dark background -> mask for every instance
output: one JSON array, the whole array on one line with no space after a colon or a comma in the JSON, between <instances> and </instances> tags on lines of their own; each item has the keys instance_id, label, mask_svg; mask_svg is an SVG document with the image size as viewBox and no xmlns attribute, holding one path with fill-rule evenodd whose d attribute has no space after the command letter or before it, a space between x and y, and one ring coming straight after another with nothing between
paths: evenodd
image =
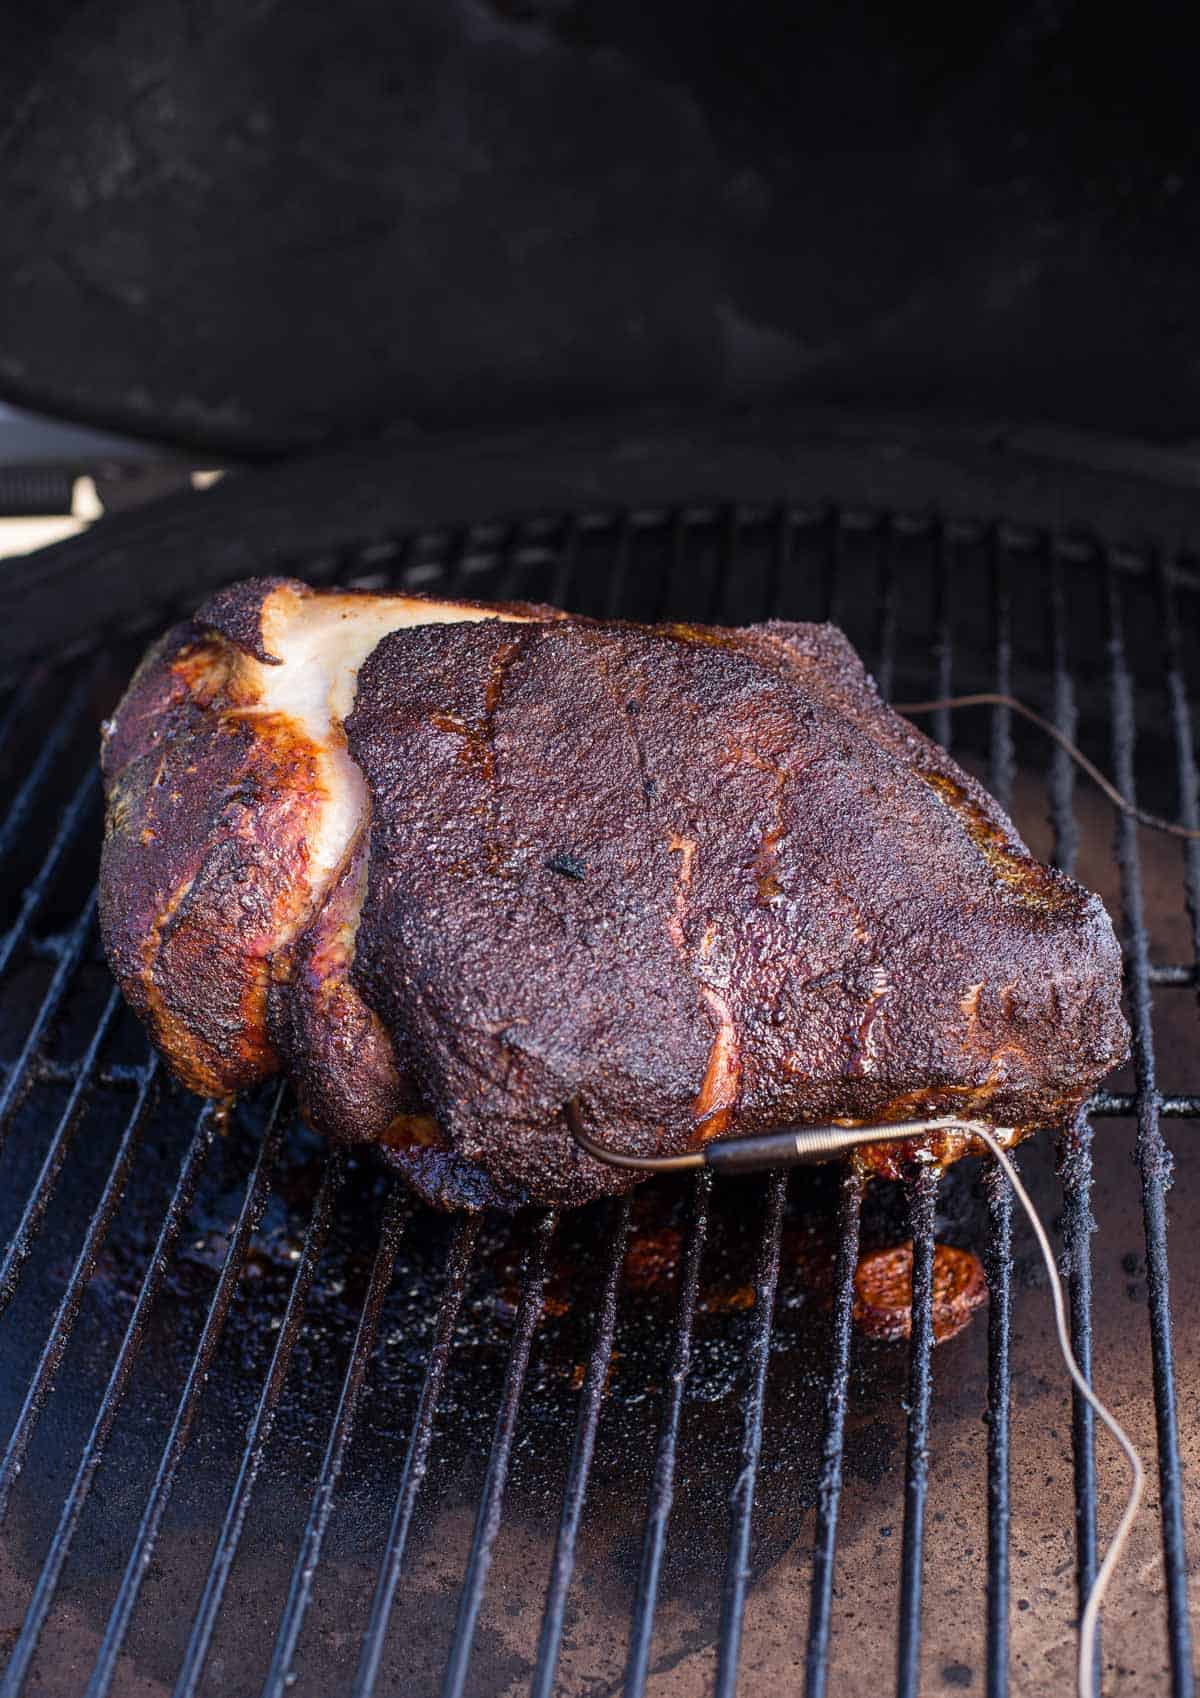
<instances>
[{"instance_id":1,"label":"dark background","mask_svg":"<svg viewBox=\"0 0 1200 1698\"><path fill-rule=\"evenodd\" d=\"M347 0L309 5L230 0L57 1L10 11L0 81L0 395L58 413L191 444L252 451L349 438L386 425L469 426L662 401L792 399L1051 421L1181 441L1200 434L1195 68L1186 6L1029 3L914 8L667 0Z\"/></svg>"}]
</instances>

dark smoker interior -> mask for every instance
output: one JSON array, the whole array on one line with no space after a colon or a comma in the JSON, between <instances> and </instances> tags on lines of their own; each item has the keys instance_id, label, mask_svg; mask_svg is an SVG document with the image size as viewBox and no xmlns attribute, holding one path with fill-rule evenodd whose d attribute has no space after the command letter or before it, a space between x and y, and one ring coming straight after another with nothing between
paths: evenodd
<instances>
[{"instance_id":1,"label":"dark smoker interior","mask_svg":"<svg viewBox=\"0 0 1200 1698\"><path fill-rule=\"evenodd\" d=\"M1078 1617L1126 1489L1117 1454L1063 1374L1037 1247L991 1160L865 1185L852 1168L657 1180L621 1204L452 1219L424 1208L365 1153L331 1152L272 1085L244 1096L224 1121L172 1082L110 979L96 931L97 738L148 638L227 581L282 571L319 583L547 601L598 617L699 620L830 619L845 630L890 700L1009 691L1047 716L1142 807L1196 827L1200 673L1200 184L1186 10L1053 4L896 9L549 0L295 6L53 2L7 20L0 101L0 1695L465 1697L1051 1694L1073 1689ZM1102 895L1122 940L1133 1055L1073 1125L1044 1130L1017 1158L1060 1255L1076 1353L1146 1459L1149 1496L1104 1609L1095 1691L1126 1696L1193 1692L1199 1335L1190 1298L1198 1249L1200 850L1120 818L1033 726L990 707L923 721L1010 811L1030 846ZM977 1257L988 1293L951 1337L937 1280L943 1250ZM864 1321L859 1265L892 1251L914 1270L886 1324Z\"/></svg>"},{"instance_id":2,"label":"dark smoker interior","mask_svg":"<svg viewBox=\"0 0 1200 1698\"><path fill-rule=\"evenodd\" d=\"M621 0L275 6L48 3L11 20L1 72L6 213L0 233L0 374L6 396L55 413L220 452L284 450L395 426L470 426L680 400L693 405L779 395L880 410L924 408L1187 442L1196 433L1196 140L1186 12L1157 0L1129 15L1083 4L878 7L626 3Z\"/></svg>"}]
</instances>

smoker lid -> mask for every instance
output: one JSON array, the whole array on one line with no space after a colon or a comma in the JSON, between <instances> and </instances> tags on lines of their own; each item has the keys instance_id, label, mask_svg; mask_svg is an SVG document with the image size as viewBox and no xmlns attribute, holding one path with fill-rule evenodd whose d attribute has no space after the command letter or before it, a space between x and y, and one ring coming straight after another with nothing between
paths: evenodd
<instances>
[{"instance_id":1,"label":"smoker lid","mask_svg":"<svg viewBox=\"0 0 1200 1698\"><path fill-rule=\"evenodd\" d=\"M620 4L612 0L504 0L383 7L365 0L289 8L214 0L201 16L148 1L27 7L0 60L6 170L0 183L0 394L47 411L208 451L261 453L347 440L398 422L439 429L676 398L706 403L769 392L825 402L1019 412L1061 423L1191 439L1200 416L1192 60L1186 10L1162 0L1140 8L1136 30L1106 8L1038 4L934 9L899 29L876 7L806 6L802 27L779 5Z\"/></svg>"}]
</instances>

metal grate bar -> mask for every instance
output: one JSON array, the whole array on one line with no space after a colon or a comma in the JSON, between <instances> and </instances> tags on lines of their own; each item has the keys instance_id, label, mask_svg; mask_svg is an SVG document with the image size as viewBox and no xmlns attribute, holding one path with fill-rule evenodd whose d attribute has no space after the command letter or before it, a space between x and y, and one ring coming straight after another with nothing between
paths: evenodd
<instances>
[{"instance_id":1,"label":"metal grate bar","mask_svg":"<svg viewBox=\"0 0 1200 1698\"><path fill-rule=\"evenodd\" d=\"M25 890L16 918L0 944L0 976L6 973L19 947L24 943L31 922L40 908L65 852L76 836L82 822L100 799L99 770L91 768L71 801L63 812L59 825L37 873Z\"/></svg>"},{"instance_id":2,"label":"metal grate bar","mask_svg":"<svg viewBox=\"0 0 1200 1698\"><path fill-rule=\"evenodd\" d=\"M13 692L0 719L0 757L5 753L5 745L13 733L21 724L37 695L46 683L49 675L46 669L38 667L32 670Z\"/></svg>"},{"instance_id":3,"label":"metal grate bar","mask_svg":"<svg viewBox=\"0 0 1200 1698\"><path fill-rule=\"evenodd\" d=\"M984 1256L989 1288L988 1353L988 1439L987 1516L988 1520L986 1678L988 1698L1001 1698L1008 1692L1010 1566L1009 1561L1012 1266L1012 1200L1010 1184L998 1164L989 1159L983 1167L988 1207L988 1236ZM995 690L1004 695L1012 692L1011 601L1004 548L995 529L989 538L995 641ZM992 711L989 785L1002 808L1010 809L1015 772L1010 709L999 706Z\"/></svg>"},{"instance_id":4,"label":"metal grate bar","mask_svg":"<svg viewBox=\"0 0 1200 1698\"><path fill-rule=\"evenodd\" d=\"M34 1083L74 1086L83 1070L85 1057L73 1062L67 1063L37 1059L30 1075ZM117 1091L135 1089L139 1086L142 1068L124 1063L115 1063L98 1068L95 1082L100 1087Z\"/></svg>"},{"instance_id":5,"label":"metal grate bar","mask_svg":"<svg viewBox=\"0 0 1200 1698\"><path fill-rule=\"evenodd\" d=\"M1093 1097L1086 1106L1089 1114L1110 1117L1130 1117L1137 1113L1140 1099L1137 1093L1111 1093L1103 1092ZM1193 1119L1200 1116L1200 1094L1157 1096L1156 1105L1158 1118L1168 1117Z\"/></svg>"},{"instance_id":6,"label":"metal grate bar","mask_svg":"<svg viewBox=\"0 0 1200 1698\"><path fill-rule=\"evenodd\" d=\"M103 1698L110 1688L120 1654L187 1443L208 1371L239 1283L249 1246L269 1194L271 1173L281 1142L281 1108L285 1087L279 1087L200 1336L127 1565L107 1623L101 1646L86 1691L86 1698Z\"/></svg>"},{"instance_id":7,"label":"metal grate bar","mask_svg":"<svg viewBox=\"0 0 1200 1698\"><path fill-rule=\"evenodd\" d=\"M664 618L667 614L673 590L684 583L683 573L689 541L689 523L686 511L681 509L673 514L668 525L669 545L669 556L667 565L659 587L655 618ZM715 586L709 602L708 616L715 620L719 603L719 586Z\"/></svg>"},{"instance_id":8,"label":"metal grate bar","mask_svg":"<svg viewBox=\"0 0 1200 1698\"><path fill-rule=\"evenodd\" d=\"M624 1680L624 1698L642 1698L645 1689L670 1515L674 1496L675 1469L684 1391L691 1361L692 1342L702 1260L707 1235L712 1176L702 1170L692 1185L690 1224L681 1269L667 1391L660 1420L654 1471L644 1527L642 1552L633 1609ZM773 612L778 606L783 584L793 567L794 517L783 506L778 510L767 605ZM663 618L669 585L677 581L687 539L682 518L677 514L671 525L671 564L657 599L655 617ZM721 574L709 596L708 618L719 617Z\"/></svg>"},{"instance_id":9,"label":"metal grate bar","mask_svg":"<svg viewBox=\"0 0 1200 1698\"><path fill-rule=\"evenodd\" d=\"M522 1288L498 1412L442 1690L443 1698L461 1698L467 1678L477 1624L499 1527L518 1409L535 1331L542 1315L550 1245L557 1226L557 1212L549 1209L539 1219L523 1271Z\"/></svg>"},{"instance_id":10,"label":"metal grate bar","mask_svg":"<svg viewBox=\"0 0 1200 1698\"><path fill-rule=\"evenodd\" d=\"M1173 1698L1189 1698L1194 1689L1187 1604L1182 1475L1178 1436L1166 1231L1166 1191L1170 1182L1171 1158L1161 1134L1153 1042L1151 993L1148 981L1148 941L1144 917L1136 823L1123 813L1117 819L1117 855L1128 936L1127 975L1137 1093L1137 1156L1141 1176L1158 1444L1161 1513ZM1126 800L1135 801L1135 724L1132 684L1125 657L1120 589L1114 568L1107 562L1113 762L1115 782Z\"/></svg>"},{"instance_id":11,"label":"metal grate bar","mask_svg":"<svg viewBox=\"0 0 1200 1698\"><path fill-rule=\"evenodd\" d=\"M791 574L794 536L794 521L790 510L784 505L780 505L773 511L771 523L771 544L764 605L776 617L783 588Z\"/></svg>"},{"instance_id":12,"label":"metal grate bar","mask_svg":"<svg viewBox=\"0 0 1200 1698\"><path fill-rule=\"evenodd\" d=\"M986 1688L989 1698L997 1698L1008 1691L1010 1574L1009 1557L1010 1509L1010 1435L1011 1389L1010 1353L1012 1310L1012 1194L1007 1178L994 1160L984 1165L984 1184L988 1207L988 1234L984 1258L989 1288L987 1440L988 1468L987 1485L988 1567L986 1663Z\"/></svg>"},{"instance_id":13,"label":"metal grate bar","mask_svg":"<svg viewBox=\"0 0 1200 1698\"><path fill-rule=\"evenodd\" d=\"M1166 685L1175 745L1180 821L1194 828L1200 825L1200 787L1194 750L1192 716L1183 669L1183 646L1174 586L1164 561L1160 561L1160 594L1162 622L1165 630L1167 664ZM1193 840L1183 844L1185 896L1192 923L1193 951L1196 961L1200 965L1200 842ZM1187 978L1166 980L1152 966L1150 973L1150 983L1200 983L1195 966Z\"/></svg>"},{"instance_id":14,"label":"metal grate bar","mask_svg":"<svg viewBox=\"0 0 1200 1698\"><path fill-rule=\"evenodd\" d=\"M90 689L90 681L82 680L70 691L60 712L41 740L38 753L18 790L0 827L0 861L9 854L13 845L20 836L40 792L49 777L55 773L61 758L82 717Z\"/></svg>"},{"instance_id":15,"label":"metal grate bar","mask_svg":"<svg viewBox=\"0 0 1200 1698\"><path fill-rule=\"evenodd\" d=\"M438 563L448 594L458 595L464 593L464 581L469 575L468 568L469 552L472 538L470 528L457 527L448 535Z\"/></svg>"},{"instance_id":16,"label":"metal grate bar","mask_svg":"<svg viewBox=\"0 0 1200 1698\"><path fill-rule=\"evenodd\" d=\"M929 1462L929 1420L932 1381L934 1225L938 1175L932 1167L922 1167L910 1182L909 1199L913 1243L910 1359L907 1410L905 1505L902 1545L897 1670L898 1698L917 1698L919 1683L920 1621L923 1579L924 1524ZM937 695L949 695L952 690L951 590L948 538L940 523L933 530L936 563L935 652L938 662ZM935 718L935 737L948 749L952 743L949 711L940 709Z\"/></svg>"},{"instance_id":17,"label":"metal grate bar","mask_svg":"<svg viewBox=\"0 0 1200 1698\"><path fill-rule=\"evenodd\" d=\"M155 1092L160 1066L155 1057L144 1071L142 1086L127 1118L106 1182L66 1285L0 1464L0 1519L5 1514L12 1488L23 1464L31 1436L59 1368L76 1319L85 1287L91 1275L104 1237L123 1196L125 1184ZM16 1257L16 1239L5 1264ZM10 1277L13 1287L16 1283L15 1270Z\"/></svg>"},{"instance_id":18,"label":"metal grate bar","mask_svg":"<svg viewBox=\"0 0 1200 1698\"><path fill-rule=\"evenodd\" d=\"M48 1613L93 1480L127 1386L151 1308L166 1271L168 1260L193 1198L199 1177L212 1143L216 1122L208 1108L200 1112L153 1250L149 1258L140 1290L102 1397L101 1402L14 1647L0 1691L0 1698L18 1698Z\"/></svg>"},{"instance_id":19,"label":"metal grate bar","mask_svg":"<svg viewBox=\"0 0 1200 1698\"><path fill-rule=\"evenodd\" d=\"M1007 560L997 533L993 531L989 539L990 572L992 583L995 691L999 694L1012 694L1012 612ZM1011 809L1016 769L1011 710L1005 706L992 707L989 785L1004 810Z\"/></svg>"},{"instance_id":20,"label":"metal grate bar","mask_svg":"<svg viewBox=\"0 0 1200 1698\"><path fill-rule=\"evenodd\" d=\"M403 1189L396 1183L389 1194L369 1280L320 1473L292 1576L263 1690L264 1698L281 1698L293 1679L292 1666L333 1504L335 1489L350 1439L369 1360L373 1352L384 1302L390 1285L405 1220Z\"/></svg>"},{"instance_id":21,"label":"metal grate bar","mask_svg":"<svg viewBox=\"0 0 1200 1698\"><path fill-rule=\"evenodd\" d=\"M415 539L410 536L389 539L387 545L388 552L372 558L370 564L375 565L382 574L389 593L404 593L407 589L421 586L411 576L417 564L416 558ZM380 544L381 550L386 545Z\"/></svg>"},{"instance_id":22,"label":"metal grate bar","mask_svg":"<svg viewBox=\"0 0 1200 1698\"><path fill-rule=\"evenodd\" d=\"M53 466L31 465L6 465L0 468L0 518L67 516L73 512L75 477L71 470Z\"/></svg>"},{"instance_id":23,"label":"metal grate bar","mask_svg":"<svg viewBox=\"0 0 1200 1698\"><path fill-rule=\"evenodd\" d=\"M232 1567L238 1549L249 1504L272 1430L277 1407L303 1320L305 1306L330 1230L334 1208L344 1182L345 1158L339 1151L329 1161L317 1193L266 1378L248 1430L239 1471L232 1490L174 1690L174 1698L191 1698L197 1690Z\"/></svg>"},{"instance_id":24,"label":"metal grate bar","mask_svg":"<svg viewBox=\"0 0 1200 1698\"><path fill-rule=\"evenodd\" d=\"M728 622L729 615L725 605L726 594L738 555L740 543L740 527L738 511L734 504L726 504L712 517L712 530L716 553L711 582L707 591L708 617L714 623Z\"/></svg>"},{"instance_id":25,"label":"metal grate bar","mask_svg":"<svg viewBox=\"0 0 1200 1698\"><path fill-rule=\"evenodd\" d=\"M541 1628L531 1698L552 1698L563 1632L566 1603L574 1568L576 1541L584 1504L599 1421L612 1360L619 1288L629 1232L630 1208L628 1199L622 1199L614 1208L591 1352L583 1384Z\"/></svg>"},{"instance_id":26,"label":"metal grate bar","mask_svg":"<svg viewBox=\"0 0 1200 1698\"><path fill-rule=\"evenodd\" d=\"M691 1360L692 1338L701 1264L707 1232L711 1184L709 1171L703 1169L693 1182L690 1226L681 1267L674 1333L653 1476L646 1517L625 1674L625 1698L641 1698L645 1687L667 1529L673 1499L676 1453L684 1390Z\"/></svg>"},{"instance_id":27,"label":"metal grate bar","mask_svg":"<svg viewBox=\"0 0 1200 1698\"><path fill-rule=\"evenodd\" d=\"M953 648L951 630L952 589L951 582L951 545L944 526L939 523L933 527L933 544L935 552L935 601L933 654L937 663L935 694L938 698L952 695L953 675ZM949 751L953 734L950 710L940 707L932 717L933 735L936 741Z\"/></svg>"},{"instance_id":28,"label":"metal grate bar","mask_svg":"<svg viewBox=\"0 0 1200 1698\"><path fill-rule=\"evenodd\" d=\"M33 1079L34 1065L44 1038L58 1014L67 989L91 932L97 904L97 894L94 888L79 917L65 939L55 968L20 1052L12 1064L0 1092L0 1149L2 1149L12 1119Z\"/></svg>"},{"instance_id":29,"label":"metal grate bar","mask_svg":"<svg viewBox=\"0 0 1200 1698\"><path fill-rule=\"evenodd\" d=\"M1053 721L1058 730L1072 743L1077 739L1078 717L1073 679L1070 669L1067 636L1067 609L1063 561L1046 545L1042 551L1044 575L1049 578L1051 623L1050 628L1053 674ZM1079 835L1074 813L1076 769L1066 750L1056 743L1052 749L1049 782L1054 840L1054 863L1070 876L1074 874L1079 850Z\"/></svg>"},{"instance_id":30,"label":"metal grate bar","mask_svg":"<svg viewBox=\"0 0 1200 1698\"><path fill-rule=\"evenodd\" d=\"M576 563L578 539L578 519L573 515L569 515L562 520L558 546L558 558L554 571L549 599L552 606L565 607L569 599Z\"/></svg>"},{"instance_id":31,"label":"metal grate bar","mask_svg":"<svg viewBox=\"0 0 1200 1698\"><path fill-rule=\"evenodd\" d=\"M497 600L506 601L519 598L524 567L520 557L521 546L524 539L524 529L518 521L508 525L500 552L500 561L495 587L492 593Z\"/></svg>"},{"instance_id":32,"label":"metal grate bar","mask_svg":"<svg viewBox=\"0 0 1200 1698\"><path fill-rule=\"evenodd\" d=\"M1090 1208L1093 1174L1092 1129L1085 1113L1060 1138L1058 1156L1064 1191L1063 1238L1068 1287L1068 1302L1073 1349L1084 1377L1091 1383L1093 1346L1091 1236L1096 1227ZM1075 1392L1072 1410L1073 1466L1074 1472L1078 1599L1081 1613L1095 1580L1098 1558L1096 1516L1097 1486L1094 1441L1094 1417L1090 1406ZM1098 1658L1097 1681L1101 1665Z\"/></svg>"},{"instance_id":33,"label":"metal grate bar","mask_svg":"<svg viewBox=\"0 0 1200 1698\"><path fill-rule=\"evenodd\" d=\"M878 657L876 671L878 688L885 701L889 699L893 685L897 614L894 560L894 534L891 519L885 515L880 521L877 532L878 582L878 624L876 641Z\"/></svg>"},{"instance_id":34,"label":"metal grate bar","mask_svg":"<svg viewBox=\"0 0 1200 1698\"><path fill-rule=\"evenodd\" d=\"M821 1473L818 1484L806 1666L805 1698L824 1698L828 1668L828 1653L849 1382L853 1321L854 1278L859 1256L861 1205L865 1186L861 1173L851 1166L843 1176L838 1223L838 1246L834 1280L833 1319Z\"/></svg>"},{"instance_id":35,"label":"metal grate bar","mask_svg":"<svg viewBox=\"0 0 1200 1698\"><path fill-rule=\"evenodd\" d=\"M59 1118L38 1175L0 1264L0 1315L16 1291L21 1268L29 1254L54 1190L68 1150L96 1077L100 1053L108 1037L122 1001L120 991L113 986L83 1058L75 1074L68 1100ZM146 1095L146 1087L138 1086L143 1096L133 1111L136 1119ZM152 1059L148 1067L154 1071L157 1063Z\"/></svg>"},{"instance_id":36,"label":"metal grate bar","mask_svg":"<svg viewBox=\"0 0 1200 1698\"><path fill-rule=\"evenodd\" d=\"M825 551L825 581L823 589L823 618L828 622L840 625L842 618L842 594L843 586L842 561L844 536L841 513L834 507L829 510L826 522L828 532Z\"/></svg>"},{"instance_id":37,"label":"metal grate bar","mask_svg":"<svg viewBox=\"0 0 1200 1698\"><path fill-rule=\"evenodd\" d=\"M1148 967L1148 982L1153 986L1188 988L1200 985L1200 969L1195 964L1181 963L1150 963ZM1184 845L1185 853L1189 858L1196 850L1196 844ZM1189 907L1196 913L1197 904L1189 897ZM1197 822L1194 816L1188 822L1194 826ZM1182 807L1180 817L1184 818L1184 811ZM1181 779L1181 791L1184 786Z\"/></svg>"},{"instance_id":38,"label":"metal grate bar","mask_svg":"<svg viewBox=\"0 0 1200 1698\"><path fill-rule=\"evenodd\" d=\"M612 560L608 572L604 608L605 617L610 619L617 618L625 602L625 587L628 579L632 541L632 528L628 511L623 511L614 519L614 539Z\"/></svg>"},{"instance_id":39,"label":"metal grate bar","mask_svg":"<svg viewBox=\"0 0 1200 1698\"><path fill-rule=\"evenodd\" d=\"M755 1493L762 1442L766 1380L780 1266L781 1235L787 1186L787 1173L777 1173L769 1179L756 1276L757 1308L747 1362L748 1378L739 1469L731 1494L731 1533L721 1601L716 1698L731 1698L735 1695L747 1590L750 1579L749 1555Z\"/></svg>"},{"instance_id":40,"label":"metal grate bar","mask_svg":"<svg viewBox=\"0 0 1200 1698\"><path fill-rule=\"evenodd\" d=\"M371 1698L378 1679L383 1651L417 1497L427 1469L435 1421L456 1326L479 1233L479 1216L463 1216L456 1224L447 1259L446 1282L404 1464L391 1527L372 1603L354 1686L354 1698Z\"/></svg>"},{"instance_id":41,"label":"metal grate bar","mask_svg":"<svg viewBox=\"0 0 1200 1698\"><path fill-rule=\"evenodd\" d=\"M909 1200L913 1247L910 1360L907 1405L907 1434L904 1520L901 1562L897 1680L898 1698L919 1698L920 1617L922 1596L924 1525L929 1465L929 1422L932 1384L934 1223L939 1174L932 1164L919 1168L910 1185Z\"/></svg>"},{"instance_id":42,"label":"metal grate bar","mask_svg":"<svg viewBox=\"0 0 1200 1698\"><path fill-rule=\"evenodd\" d=\"M1072 1346L1084 1377L1091 1383L1093 1351L1091 1233L1096 1229L1091 1210L1093 1176L1091 1127L1085 1111L1060 1140L1059 1159L1064 1195L1063 1232ZM1093 1410L1072 1385L1072 1438L1076 1536L1076 1586L1081 1613L1094 1583L1098 1560L1095 1426ZM1077 717L1067 644L1066 603L1062 561L1055 555L1047 562L1050 585L1051 640L1054 687L1053 718L1057 727L1072 741L1076 737ZM1074 875L1079 837L1073 814L1075 768L1064 750L1054 746L1049 777L1055 864L1068 874ZM1097 1636L1097 1671L1102 1666Z\"/></svg>"}]
</instances>

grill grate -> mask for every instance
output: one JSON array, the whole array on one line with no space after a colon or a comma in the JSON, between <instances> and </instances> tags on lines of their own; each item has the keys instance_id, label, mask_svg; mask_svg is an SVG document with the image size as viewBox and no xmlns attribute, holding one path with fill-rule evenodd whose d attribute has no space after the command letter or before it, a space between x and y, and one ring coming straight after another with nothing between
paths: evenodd
<instances>
[{"instance_id":1,"label":"grill grate","mask_svg":"<svg viewBox=\"0 0 1200 1698\"><path fill-rule=\"evenodd\" d=\"M93 768L95 726L130 657L119 646L21 682L0 722L10 801L0 828L7 928L0 940L0 1146L8 1135L0 1213L6 1448L0 1464L2 1698L25 1692L322 1693L639 1693L669 1669L674 1691L876 1691L882 1667L903 1696L975 1683L997 1694L1064 1690L1075 1608L1094 1578L1109 1468L1086 1404L1071 1398L1074 1546L1064 1555L1052 1470L1046 1524L1031 1511L1054 1440L1067 1387L1034 1373L1042 1292L1031 1296L1008 1184L990 1161L865 1192L854 1174L712 1186L707 1175L564 1219L446 1221L424 1214L364 1159L318 1148L277 1091L250 1098L227 1131L166 1082L98 962L92 882L101 799ZM1103 552L1071 538L944 525L935 518L713 508L549 518L410 538L304 566L306 577L554 600L593 614L686 618L833 617L872 660L884 693L983 688L1023 693L1112 769L1124 794L1196 824L1199 806L1189 698L1200 595L1191 563ZM1146 1536L1137 1574L1113 1595L1103 1665L1132 1689L1192 1693L1184 1487L1167 1257L1168 1118L1200 1116L1191 996L1200 980L1200 845L1150 847L1123 817L1107 860L1108 818L1075 790L1070 761L1029 741L1000 707L985 721L937 721L1045 853L1103 890L1125 925L1134 1071L1090 1106L1113 1125L1094 1160L1091 1119L1021 1150L1022 1170L1060 1222L1075 1350L1086 1373L1094 1361L1158 1464L1161 1567ZM889 1235L914 1239L912 1327L908 1347L864 1343L851 1324L858 1247ZM1144 1233L1146 1308L1097 1316L1094 1289L1121 1291L1116 1243L1093 1250L1094 1214L1120 1207L1118 1121L1133 1120ZM980 1248L992 1296L988 1322L933 1354L934 1234ZM947 1533L938 1434L987 1476L957 1486L975 1505ZM898 1563L864 1535L864 1508L901 1517ZM783 1624L772 1640L754 1598L782 1575ZM1023 1607L1035 1573L1067 1577L1032 1600L1048 1625L1034 1633ZM1153 1373L1118 1335L1145 1320ZM979 1593L944 1570L958 1537L965 1576L982 1572ZM1181 1076L1159 1078L1156 1025ZM1175 1194L1185 1255L1196 1205ZM986 1405L986 1440L976 1446L966 1413ZM1035 772L1045 772L1051 830L1044 834ZM632 1273L661 1251L657 1286Z\"/></svg>"}]
</instances>

